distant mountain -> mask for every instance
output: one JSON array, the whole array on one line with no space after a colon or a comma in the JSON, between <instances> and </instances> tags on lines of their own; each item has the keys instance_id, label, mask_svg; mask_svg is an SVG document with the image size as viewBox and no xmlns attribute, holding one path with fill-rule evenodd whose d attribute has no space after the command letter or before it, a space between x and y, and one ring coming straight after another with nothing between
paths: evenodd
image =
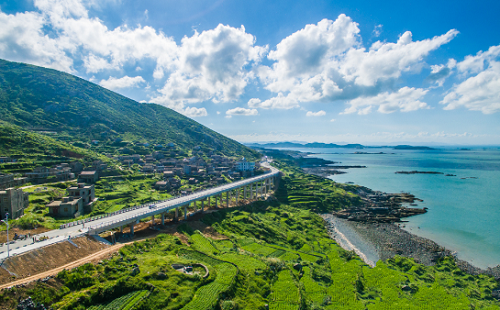
<instances>
[{"instance_id":1,"label":"distant mountain","mask_svg":"<svg viewBox=\"0 0 500 310\"><path fill-rule=\"evenodd\" d=\"M56 132L55 138L72 141L76 139L87 143L93 140L106 141L110 142L115 140L142 141L151 145L173 143L182 148L190 149L198 145L205 150L213 150L229 155L238 155L252 157L258 156L257 152L202 125L166 107L155 104L142 104L75 76L54 70L31 65L0 60L0 120L17 125L28 130Z\"/></svg>"},{"instance_id":2,"label":"distant mountain","mask_svg":"<svg viewBox=\"0 0 500 310\"><path fill-rule=\"evenodd\" d=\"M256 143L252 144L246 144L249 146L269 148L295 148L299 147L304 148L347 148L362 149L365 147L360 144L352 144L340 145L332 143L328 144L315 142L311 143L304 143L306 144L287 142L280 142L276 143L270 143L260 144Z\"/></svg>"}]
</instances>

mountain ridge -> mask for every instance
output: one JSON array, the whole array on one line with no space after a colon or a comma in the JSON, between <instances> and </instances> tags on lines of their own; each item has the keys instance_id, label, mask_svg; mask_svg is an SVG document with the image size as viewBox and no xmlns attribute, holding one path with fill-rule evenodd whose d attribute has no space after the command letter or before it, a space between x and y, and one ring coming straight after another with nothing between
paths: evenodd
<instances>
[{"instance_id":1,"label":"mountain ridge","mask_svg":"<svg viewBox=\"0 0 500 310\"><path fill-rule=\"evenodd\" d=\"M30 130L54 131L57 138L62 139L66 136L88 142L95 140L111 142L116 139L142 141L152 144L166 144L172 142L184 148L192 148L198 145L231 156L238 155L256 158L258 153L232 139L228 138L169 108L156 104L140 103L73 75L55 70L27 64L12 62L0 59L0 120Z\"/></svg>"}]
</instances>

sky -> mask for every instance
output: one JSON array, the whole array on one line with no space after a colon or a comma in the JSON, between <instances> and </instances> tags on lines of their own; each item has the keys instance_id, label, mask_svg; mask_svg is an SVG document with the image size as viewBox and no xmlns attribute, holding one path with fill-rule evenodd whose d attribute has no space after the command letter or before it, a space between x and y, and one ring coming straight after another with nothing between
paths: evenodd
<instances>
[{"instance_id":1,"label":"sky","mask_svg":"<svg viewBox=\"0 0 500 310\"><path fill-rule=\"evenodd\" d=\"M212 129L241 142L261 142L284 141L379 144L408 143L413 144L500 145L500 1L351 1L184 0L180 1L160 0L0 0L0 58L65 71L143 103L157 103L173 109Z\"/></svg>"}]
</instances>

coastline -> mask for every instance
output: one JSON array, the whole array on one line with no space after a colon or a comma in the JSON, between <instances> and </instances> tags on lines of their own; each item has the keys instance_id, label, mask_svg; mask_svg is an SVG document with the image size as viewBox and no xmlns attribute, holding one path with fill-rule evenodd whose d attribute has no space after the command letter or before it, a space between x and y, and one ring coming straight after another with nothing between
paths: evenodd
<instances>
[{"instance_id":1,"label":"coastline","mask_svg":"<svg viewBox=\"0 0 500 310\"><path fill-rule=\"evenodd\" d=\"M433 266L438 258L446 256L454 256L453 252L439 245L432 240L415 235L401 228L397 224L391 223L368 223L351 221L339 218L331 214L323 214L322 216L326 223L328 232L333 239L346 250L354 250L368 265L373 266L373 259L365 260L366 257L375 257L369 250L373 249L380 260L384 261L397 255L412 258L418 263L428 266ZM455 258L456 264L463 271L473 275L482 274L492 276L498 281L500 281L500 265L493 268L482 269L475 266L466 261ZM363 252L365 248L368 249L367 253Z\"/></svg>"},{"instance_id":2,"label":"coastline","mask_svg":"<svg viewBox=\"0 0 500 310\"><path fill-rule=\"evenodd\" d=\"M382 223L358 221L351 221L337 217L333 214L323 214L322 216L326 223L328 232L333 239L346 250L354 250L369 266L374 266L378 260L384 261L398 255L412 258L417 262L429 266L434 265L437 259L446 256L454 256L457 266L463 271L473 275L482 274L493 276L496 280L500 282L500 265L484 269L477 267L470 263L464 260L458 259L453 251L449 250L430 239L418 236L403 229L396 223ZM324 165L319 165L312 169L308 167L302 167L303 172L326 178L331 175L347 172L336 170L334 172L331 166ZM301 155L310 156L314 154L301 153Z\"/></svg>"}]
</instances>

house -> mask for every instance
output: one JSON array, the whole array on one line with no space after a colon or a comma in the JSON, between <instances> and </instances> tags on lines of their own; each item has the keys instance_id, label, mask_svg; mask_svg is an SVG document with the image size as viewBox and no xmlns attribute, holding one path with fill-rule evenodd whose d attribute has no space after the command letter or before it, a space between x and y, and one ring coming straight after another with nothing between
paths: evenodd
<instances>
[{"instance_id":1,"label":"house","mask_svg":"<svg viewBox=\"0 0 500 310\"><path fill-rule=\"evenodd\" d=\"M27 173L24 175L30 179L35 180L40 179L44 179L48 177L50 173L49 168L42 166L38 166L31 172Z\"/></svg>"},{"instance_id":2,"label":"house","mask_svg":"<svg viewBox=\"0 0 500 310\"><path fill-rule=\"evenodd\" d=\"M170 170L166 171L163 172L164 178L169 178L174 176L174 172Z\"/></svg>"},{"instance_id":3,"label":"house","mask_svg":"<svg viewBox=\"0 0 500 310\"><path fill-rule=\"evenodd\" d=\"M150 164L147 164L143 166L142 171L142 172L147 173L153 173L154 171L154 166Z\"/></svg>"},{"instance_id":4,"label":"house","mask_svg":"<svg viewBox=\"0 0 500 310\"><path fill-rule=\"evenodd\" d=\"M183 170L184 174L191 174L191 166L187 165L184 165Z\"/></svg>"},{"instance_id":5,"label":"house","mask_svg":"<svg viewBox=\"0 0 500 310\"><path fill-rule=\"evenodd\" d=\"M9 157L0 157L0 163L15 162L16 160Z\"/></svg>"},{"instance_id":6,"label":"house","mask_svg":"<svg viewBox=\"0 0 500 310\"><path fill-rule=\"evenodd\" d=\"M168 190L170 189L170 185L169 182L163 181L159 181L155 183L155 189L160 190Z\"/></svg>"},{"instance_id":7,"label":"house","mask_svg":"<svg viewBox=\"0 0 500 310\"><path fill-rule=\"evenodd\" d=\"M18 178L14 178L14 174L6 174L0 173L0 189L4 189L21 185L26 183L27 182L27 178L26 177Z\"/></svg>"},{"instance_id":8,"label":"house","mask_svg":"<svg viewBox=\"0 0 500 310\"><path fill-rule=\"evenodd\" d=\"M29 194L24 192L20 189L11 188L7 188L7 189L0 191L0 215L1 219L4 219L7 212L9 214L9 218L18 218L24 214L24 210L29 204Z\"/></svg>"},{"instance_id":9,"label":"house","mask_svg":"<svg viewBox=\"0 0 500 310\"><path fill-rule=\"evenodd\" d=\"M152 155L155 159L159 160L164 158L164 154L160 152L156 151L152 153Z\"/></svg>"},{"instance_id":10,"label":"house","mask_svg":"<svg viewBox=\"0 0 500 310\"><path fill-rule=\"evenodd\" d=\"M175 144L171 142L166 145L171 148L175 147Z\"/></svg>"},{"instance_id":11,"label":"house","mask_svg":"<svg viewBox=\"0 0 500 310\"><path fill-rule=\"evenodd\" d=\"M82 171L79 176L78 178L78 182L81 183L88 183L92 184L98 181L98 173L95 171Z\"/></svg>"},{"instance_id":12,"label":"house","mask_svg":"<svg viewBox=\"0 0 500 310\"><path fill-rule=\"evenodd\" d=\"M190 183L188 184L195 184L199 181L194 178L189 178L188 182Z\"/></svg>"},{"instance_id":13,"label":"house","mask_svg":"<svg viewBox=\"0 0 500 310\"><path fill-rule=\"evenodd\" d=\"M155 168L156 172L161 173L163 173L165 169L165 166L161 165L156 165Z\"/></svg>"},{"instance_id":14,"label":"house","mask_svg":"<svg viewBox=\"0 0 500 310\"><path fill-rule=\"evenodd\" d=\"M174 178L170 178L167 180L171 187L174 188L179 188L181 185L180 181L178 179Z\"/></svg>"},{"instance_id":15,"label":"house","mask_svg":"<svg viewBox=\"0 0 500 310\"><path fill-rule=\"evenodd\" d=\"M100 160L95 160L97 161L93 161L92 166L92 170L98 171L102 171L106 169L107 169L107 164L106 164Z\"/></svg>"},{"instance_id":16,"label":"house","mask_svg":"<svg viewBox=\"0 0 500 310\"><path fill-rule=\"evenodd\" d=\"M74 179L75 175L71 171L71 169L68 164L64 164L57 165L49 169L49 175L54 176L56 176L57 179L61 181L69 180L70 179Z\"/></svg>"},{"instance_id":17,"label":"house","mask_svg":"<svg viewBox=\"0 0 500 310\"><path fill-rule=\"evenodd\" d=\"M255 169L255 162L249 162L243 157L241 161L236 162L236 170L239 171L254 171Z\"/></svg>"},{"instance_id":18,"label":"house","mask_svg":"<svg viewBox=\"0 0 500 310\"><path fill-rule=\"evenodd\" d=\"M86 185L82 183L78 183L77 186L71 187L67 189L69 197L73 197L74 199L78 198L82 198L82 202L84 207L89 206L96 200L95 195L95 190L94 185Z\"/></svg>"},{"instance_id":19,"label":"house","mask_svg":"<svg viewBox=\"0 0 500 310\"><path fill-rule=\"evenodd\" d=\"M69 163L69 165L70 169L71 167L71 171L75 173L80 172L83 170L83 164L77 161L76 161Z\"/></svg>"},{"instance_id":20,"label":"house","mask_svg":"<svg viewBox=\"0 0 500 310\"><path fill-rule=\"evenodd\" d=\"M45 206L49 208L49 214L50 214L56 217L76 217L80 216L83 212L83 200L80 196L80 198L67 197L63 197L63 201L53 201Z\"/></svg>"}]
</instances>

